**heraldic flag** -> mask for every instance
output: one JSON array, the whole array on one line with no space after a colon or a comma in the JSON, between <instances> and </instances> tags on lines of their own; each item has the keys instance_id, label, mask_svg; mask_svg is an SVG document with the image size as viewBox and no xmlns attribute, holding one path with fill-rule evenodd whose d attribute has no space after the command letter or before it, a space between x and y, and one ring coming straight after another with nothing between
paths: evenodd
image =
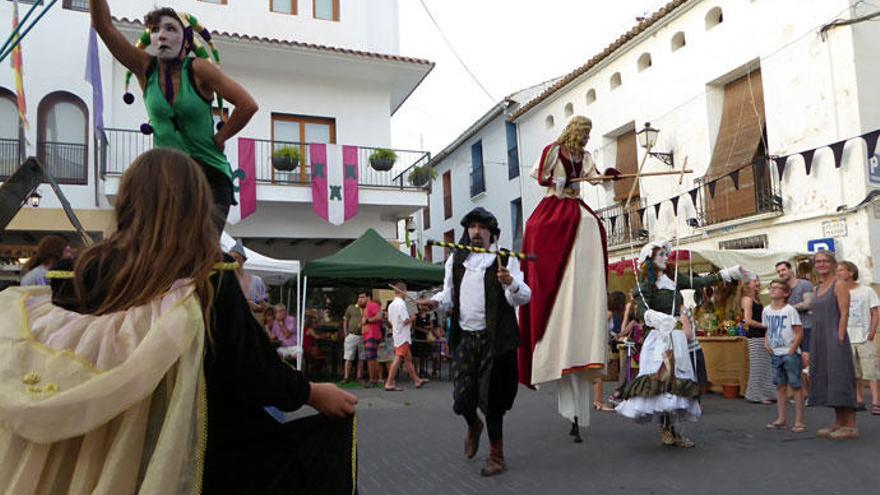
<instances>
[{"instance_id":1,"label":"heraldic flag","mask_svg":"<svg viewBox=\"0 0 880 495\"><path fill-rule=\"evenodd\" d=\"M320 217L334 225L340 225L357 215L359 198L358 183L358 148L354 146L342 146L315 143L309 145L309 154L311 165L311 186L313 210Z\"/></svg>"}]
</instances>

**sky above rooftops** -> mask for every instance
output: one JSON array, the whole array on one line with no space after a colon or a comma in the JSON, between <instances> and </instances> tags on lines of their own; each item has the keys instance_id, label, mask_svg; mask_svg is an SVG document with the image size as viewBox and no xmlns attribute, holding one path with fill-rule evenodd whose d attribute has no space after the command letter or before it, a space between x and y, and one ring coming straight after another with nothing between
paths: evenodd
<instances>
[{"instance_id":1,"label":"sky above rooftops","mask_svg":"<svg viewBox=\"0 0 880 495\"><path fill-rule=\"evenodd\" d=\"M639 16L649 15L666 4L668 0L621 0L610 2L599 0L423 0L449 42L489 95L468 75L430 19L419 0L399 0L400 54L427 59L437 63L435 68L392 118L392 143L395 148L427 150L436 153L450 143L493 105L513 92L568 73L581 65L635 25Z\"/></svg>"}]
</instances>

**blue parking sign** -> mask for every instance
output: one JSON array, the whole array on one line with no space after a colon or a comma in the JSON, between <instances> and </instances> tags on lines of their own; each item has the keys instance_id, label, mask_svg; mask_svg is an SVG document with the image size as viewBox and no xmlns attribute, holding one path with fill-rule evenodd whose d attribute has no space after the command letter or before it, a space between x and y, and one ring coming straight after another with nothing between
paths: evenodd
<instances>
[{"instance_id":1,"label":"blue parking sign","mask_svg":"<svg viewBox=\"0 0 880 495\"><path fill-rule=\"evenodd\" d=\"M835 251L835 242L833 238L824 238L822 239L817 239L809 240L807 244L808 252L813 253L825 250L833 252Z\"/></svg>"},{"instance_id":2,"label":"blue parking sign","mask_svg":"<svg viewBox=\"0 0 880 495\"><path fill-rule=\"evenodd\" d=\"M868 173L869 181L874 184L880 184L880 155L874 153L868 161Z\"/></svg>"}]
</instances>

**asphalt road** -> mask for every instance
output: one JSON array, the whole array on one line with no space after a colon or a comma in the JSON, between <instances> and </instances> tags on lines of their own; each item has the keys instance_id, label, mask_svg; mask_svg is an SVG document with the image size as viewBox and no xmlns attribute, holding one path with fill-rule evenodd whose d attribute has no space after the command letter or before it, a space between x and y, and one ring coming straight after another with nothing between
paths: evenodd
<instances>
[{"instance_id":1,"label":"asphalt road","mask_svg":"<svg viewBox=\"0 0 880 495\"><path fill-rule=\"evenodd\" d=\"M462 454L465 426L463 420L451 413L451 383L436 381L417 391L407 382L402 382L405 392L391 393L376 389L353 390L359 397L359 483L361 495L410 494L479 494L512 493L544 495L594 493L661 494L726 494L757 493L864 494L879 493L880 451L880 417L860 412L858 417L862 438L855 441L832 441L815 438L815 430L832 422L831 409L807 408L808 433L796 434L789 431L766 431L765 424L775 418L775 406L756 405L740 400L726 400L717 395L703 397L704 415L698 423L687 425L686 434L698 443L695 449L680 449L661 446L657 425L637 425L613 413L593 413L583 444L574 444L568 434L569 424L556 413L556 390L531 391L521 387L514 407L505 420L505 452L509 471L493 478L483 478L478 474L489 448L485 433L477 459L467 461Z\"/></svg>"}]
</instances>

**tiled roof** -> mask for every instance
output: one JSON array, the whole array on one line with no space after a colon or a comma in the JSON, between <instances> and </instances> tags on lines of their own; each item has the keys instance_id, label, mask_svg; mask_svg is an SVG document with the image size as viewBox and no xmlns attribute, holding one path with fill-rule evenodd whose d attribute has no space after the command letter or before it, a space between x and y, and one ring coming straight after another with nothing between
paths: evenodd
<instances>
[{"instance_id":1,"label":"tiled roof","mask_svg":"<svg viewBox=\"0 0 880 495\"><path fill-rule=\"evenodd\" d=\"M524 105L511 115L510 120L514 120L532 109L557 91L561 89L609 57L630 41L691 0L672 0L649 17L644 19L609 45L601 52L593 57L586 63L561 78L535 98Z\"/></svg>"},{"instance_id":2,"label":"tiled roof","mask_svg":"<svg viewBox=\"0 0 880 495\"><path fill-rule=\"evenodd\" d=\"M434 63L424 59L356 50L304 42L248 35L239 33L215 30L211 32L212 36L219 36L230 39L245 41L269 43L284 46L309 49L328 52L390 61L422 65L433 67ZM132 19L125 17L113 17L114 21L144 28L143 22L138 19Z\"/></svg>"}]
</instances>

